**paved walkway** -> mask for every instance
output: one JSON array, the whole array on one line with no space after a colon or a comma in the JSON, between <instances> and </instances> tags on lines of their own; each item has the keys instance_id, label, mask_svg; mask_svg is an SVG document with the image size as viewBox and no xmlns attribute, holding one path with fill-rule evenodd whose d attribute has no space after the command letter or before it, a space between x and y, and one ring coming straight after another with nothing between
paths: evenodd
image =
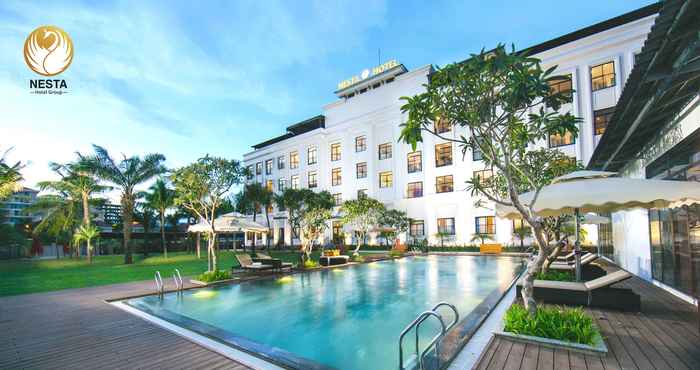
<instances>
[{"instance_id":1,"label":"paved walkway","mask_svg":"<svg viewBox=\"0 0 700 370\"><path fill-rule=\"evenodd\" d=\"M242 365L104 302L104 300L153 292L153 281L113 285L7 297L0 298L0 369L230 369L241 370L249 368Z\"/></svg>"},{"instance_id":2,"label":"paved walkway","mask_svg":"<svg viewBox=\"0 0 700 370\"><path fill-rule=\"evenodd\" d=\"M611 310L591 309L587 310L595 319L603 334L609 351L606 356L583 355L579 353L558 349L554 350L537 345L519 343L505 339L494 338L482 354L476 369L596 369L700 369L700 334L696 307L647 282L636 277L617 285L632 289L642 297L642 311L638 313L625 313Z\"/></svg>"}]
</instances>

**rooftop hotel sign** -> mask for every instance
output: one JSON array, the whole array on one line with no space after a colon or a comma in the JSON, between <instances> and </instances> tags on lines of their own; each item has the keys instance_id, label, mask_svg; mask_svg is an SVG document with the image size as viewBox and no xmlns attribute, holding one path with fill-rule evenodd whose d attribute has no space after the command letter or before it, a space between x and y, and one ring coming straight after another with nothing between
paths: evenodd
<instances>
[{"instance_id":1,"label":"rooftop hotel sign","mask_svg":"<svg viewBox=\"0 0 700 370\"><path fill-rule=\"evenodd\" d=\"M348 79L344 80L338 84L338 90L342 90L348 87L358 83L370 77L376 76L384 72L400 65L396 60L390 60L378 66L368 69L363 70L359 75L356 75Z\"/></svg>"}]
</instances>

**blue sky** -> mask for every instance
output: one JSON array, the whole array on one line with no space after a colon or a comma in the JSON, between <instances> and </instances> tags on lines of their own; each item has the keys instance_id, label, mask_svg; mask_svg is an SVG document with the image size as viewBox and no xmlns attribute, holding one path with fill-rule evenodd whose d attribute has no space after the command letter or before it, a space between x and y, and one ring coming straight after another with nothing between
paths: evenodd
<instances>
[{"instance_id":1,"label":"blue sky","mask_svg":"<svg viewBox=\"0 0 700 370\"><path fill-rule=\"evenodd\" d=\"M523 48L652 3L640 0L536 1L308 1L201 1L163 2L129 1L108 2L2 1L0 7L0 150L15 147L10 159L30 162L24 173L29 187L51 176L47 162L73 160L75 151L89 152L92 142L106 147L115 154L165 153L170 168L186 164L207 153L240 159L251 145L282 133L285 126L320 113L321 106L334 100L333 90L338 82L378 63L377 49L381 49L382 61L395 58L411 69L428 64L442 65L463 59L471 53L503 42ZM38 77L25 66L22 54L23 41L32 30L45 23L61 27L71 36L76 51L72 65L58 77L68 80L70 94L62 96L29 95L29 80Z\"/></svg>"}]
</instances>

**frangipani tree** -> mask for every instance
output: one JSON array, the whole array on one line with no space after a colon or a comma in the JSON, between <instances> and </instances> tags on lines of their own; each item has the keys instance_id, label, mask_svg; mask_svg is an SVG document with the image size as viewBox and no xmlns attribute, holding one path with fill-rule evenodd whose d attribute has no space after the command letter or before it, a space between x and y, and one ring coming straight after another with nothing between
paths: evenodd
<instances>
[{"instance_id":1,"label":"frangipani tree","mask_svg":"<svg viewBox=\"0 0 700 370\"><path fill-rule=\"evenodd\" d=\"M208 271L214 271L218 269L216 247L216 231L214 221L216 217L218 208L222 203L226 195L234 185L242 184L246 171L237 160L231 160L207 155L191 164L173 171L170 177L175 189L175 204L190 211L209 225L208 238Z\"/></svg>"},{"instance_id":2,"label":"frangipani tree","mask_svg":"<svg viewBox=\"0 0 700 370\"><path fill-rule=\"evenodd\" d=\"M315 207L304 212L301 221L301 228L303 236L302 243L303 261L308 261L311 257L312 252L315 244L328 227L327 222L331 217L331 208Z\"/></svg>"},{"instance_id":3,"label":"frangipani tree","mask_svg":"<svg viewBox=\"0 0 700 370\"><path fill-rule=\"evenodd\" d=\"M502 178L505 193L495 192L493 187L483 183L478 177L470 185L472 190L492 202L515 207L533 231L539 253L530 260L523 281L522 297L528 311L533 315L538 311L533 295L533 282L551 248L545 238L542 221L534 212L537 195L528 204L520 200L520 190L527 187L537 192L546 184L537 182L537 173L543 169L529 164L527 153L534 145L544 142L550 134L577 134L579 120L569 113L558 113L559 108L570 99L569 93L553 92L549 84L566 78L554 75L555 66L544 70L538 60L500 45L493 50L475 55L461 63L452 64L436 71L432 76L425 92L412 97L405 97L406 103L401 109L409 115L403 127L400 139L415 146L421 141L424 131L444 140L460 144L464 153L470 150L479 150L487 167L493 168ZM463 134L456 138L438 133L434 126L440 119L464 130Z\"/></svg>"},{"instance_id":4,"label":"frangipani tree","mask_svg":"<svg viewBox=\"0 0 700 370\"><path fill-rule=\"evenodd\" d=\"M366 236L370 230L379 225L382 215L385 210L385 206L377 200L366 196L362 196L357 199L348 200L343 203L340 209L343 224L349 225L359 236L357 239L357 244L353 254L355 256L359 255L359 251L362 244L366 242Z\"/></svg>"},{"instance_id":5,"label":"frangipani tree","mask_svg":"<svg viewBox=\"0 0 700 370\"><path fill-rule=\"evenodd\" d=\"M396 240L401 233L408 231L410 223L410 220L405 211L394 209L384 209L379 218L379 226L386 229L381 231L381 236L385 238L390 245L394 245Z\"/></svg>"}]
</instances>

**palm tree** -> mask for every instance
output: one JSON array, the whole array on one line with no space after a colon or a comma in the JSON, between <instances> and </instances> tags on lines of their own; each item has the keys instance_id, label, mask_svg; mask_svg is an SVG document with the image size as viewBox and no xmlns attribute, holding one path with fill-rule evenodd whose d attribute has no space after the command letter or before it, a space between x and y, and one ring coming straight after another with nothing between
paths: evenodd
<instances>
[{"instance_id":1,"label":"palm tree","mask_svg":"<svg viewBox=\"0 0 700 370\"><path fill-rule=\"evenodd\" d=\"M93 225L82 225L78 228L73 236L74 245L78 246L83 241L85 241L87 245L88 263L93 263L90 257L92 249L91 242L93 238L99 237L100 233L99 229Z\"/></svg>"},{"instance_id":2,"label":"palm tree","mask_svg":"<svg viewBox=\"0 0 700 370\"><path fill-rule=\"evenodd\" d=\"M37 224L33 231L35 235L45 233L52 236L58 241L69 241L72 237L72 233L80 223L80 203L78 199L71 196L71 194L66 192L57 192L57 194L43 195L37 198L36 202L24 210L24 212L31 213L42 213L41 221Z\"/></svg>"},{"instance_id":3,"label":"palm tree","mask_svg":"<svg viewBox=\"0 0 700 370\"><path fill-rule=\"evenodd\" d=\"M253 212L253 221L256 221L257 213L264 207L268 230L270 228L269 211L274 201L274 194L270 190L259 183L252 183L246 185L243 192L243 200L242 204L250 204ZM267 248L269 249L270 238L268 236L267 241ZM253 253L255 250L255 245L253 245ZM268 235L272 234L268 231Z\"/></svg>"},{"instance_id":4,"label":"palm tree","mask_svg":"<svg viewBox=\"0 0 700 370\"><path fill-rule=\"evenodd\" d=\"M165 258L167 258L167 247L165 241L165 212L170 208L174 206L174 200L175 194L173 189L169 188L166 182L163 178L159 178L149 189L149 192L145 194L146 203L148 207L158 212L160 221L161 246Z\"/></svg>"},{"instance_id":5,"label":"palm tree","mask_svg":"<svg viewBox=\"0 0 700 370\"><path fill-rule=\"evenodd\" d=\"M484 244L486 240L494 240L494 236L493 234L483 233L477 233L479 232L472 234L471 242L475 242L480 241L481 244Z\"/></svg>"},{"instance_id":6,"label":"palm tree","mask_svg":"<svg viewBox=\"0 0 700 370\"><path fill-rule=\"evenodd\" d=\"M15 192L21 189L20 183L23 179L20 170L25 167L22 163L18 162L14 164L8 164L6 158L7 155L12 148L11 148L0 154L0 200L1 200Z\"/></svg>"},{"instance_id":7,"label":"palm tree","mask_svg":"<svg viewBox=\"0 0 700 370\"><path fill-rule=\"evenodd\" d=\"M157 211L151 208L149 204L142 202L137 202L134 211L134 221L141 224L143 228L143 232L142 249L143 257L148 257L149 253L149 234L157 216L156 213ZM142 198L145 196L145 192L139 192L136 198Z\"/></svg>"},{"instance_id":8,"label":"palm tree","mask_svg":"<svg viewBox=\"0 0 700 370\"><path fill-rule=\"evenodd\" d=\"M165 157L161 154L147 154L143 158L136 156L128 157L124 156L117 164L105 148L93 144L95 154L86 156L78 154L85 169L99 178L115 185L121 192L121 201L123 225L125 264L133 263L130 241L134 209L137 197L135 187L167 171L163 164Z\"/></svg>"}]
</instances>

